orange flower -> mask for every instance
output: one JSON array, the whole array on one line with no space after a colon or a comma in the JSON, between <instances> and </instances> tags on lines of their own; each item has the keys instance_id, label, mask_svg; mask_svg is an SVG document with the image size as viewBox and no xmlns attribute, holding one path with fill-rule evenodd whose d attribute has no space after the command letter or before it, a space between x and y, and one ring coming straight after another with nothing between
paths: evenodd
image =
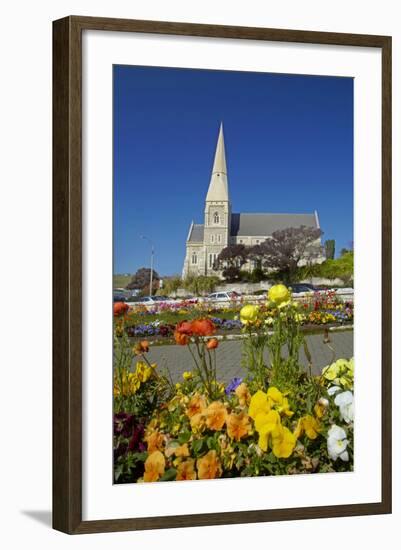
<instances>
[{"instance_id":1,"label":"orange flower","mask_svg":"<svg viewBox=\"0 0 401 550\"><path fill-rule=\"evenodd\" d=\"M183 333L181 333L176 330L174 333L174 338L177 344L182 345L184 346L188 344L189 340L189 338L187 334Z\"/></svg>"},{"instance_id":2,"label":"orange flower","mask_svg":"<svg viewBox=\"0 0 401 550\"><path fill-rule=\"evenodd\" d=\"M129 310L129 306L126 303L122 302L118 302L114 303L114 309L113 307L114 312L114 316L117 317L123 315Z\"/></svg>"},{"instance_id":3,"label":"orange flower","mask_svg":"<svg viewBox=\"0 0 401 550\"><path fill-rule=\"evenodd\" d=\"M242 438L248 435L251 429L250 417L243 412L237 414L232 414L228 415L227 420L227 432L230 437L238 441Z\"/></svg>"},{"instance_id":4,"label":"orange flower","mask_svg":"<svg viewBox=\"0 0 401 550\"><path fill-rule=\"evenodd\" d=\"M190 418L194 416L195 414L202 413L204 410L206 406L206 402L204 397L198 394L195 394L192 398L188 404L187 409L187 416Z\"/></svg>"},{"instance_id":5,"label":"orange flower","mask_svg":"<svg viewBox=\"0 0 401 550\"><path fill-rule=\"evenodd\" d=\"M245 383L241 383L235 390L235 394L236 394L239 400L239 404L244 407L249 401L251 397L250 393L246 384Z\"/></svg>"},{"instance_id":6,"label":"orange flower","mask_svg":"<svg viewBox=\"0 0 401 550\"><path fill-rule=\"evenodd\" d=\"M185 334L189 336L193 335L192 334L192 323L184 320L185 321L182 321L176 325L176 332L180 334Z\"/></svg>"},{"instance_id":7,"label":"orange flower","mask_svg":"<svg viewBox=\"0 0 401 550\"><path fill-rule=\"evenodd\" d=\"M206 417L206 423L209 428L213 430L221 430L226 421L227 415L227 411L225 406L220 402L217 401L210 404L204 413Z\"/></svg>"},{"instance_id":8,"label":"orange flower","mask_svg":"<svg viewBox=\"0 0 401 550\"><path fill-rule=\"evenodd\" d=\"M207 348L210 349L214 349L218 347L219 343L217 339L215 338L211 338L207 343Z\"/></svg>"},{"instance_id":9,"label":"orange flower","mask_svg":"<svg viewBox=\"0 0 401 550\"><path fill-rule=\"evenodd\" d=\"M193 334L200 336L211 336L216 332L216 328L213 322L207 318L202 319L197 319L191 322L191 327Z\"/></svg>"},{"instance_id":10,"label":"orange flower","mask_svg":"<svg viewBox=\"0 0 401 550\"><path fill-rule=\"evenodd\" d=\"M149 453L162 449L164 442L164 435L156 431L153 431L148 435L144 438L147 443L147 449Z\"/></svg>"},{"instance_id":11,"label":"orange flower","mask_svg":"<svg viewBox=\"0 0 401 550\"><path fill-rule=\"evenodd\" d=\"M195 463L194 459L189 459L180 463L177 468L177 472L176 479L177 481L188 480L192 480L196 479L196 473L194 468L195 464Z\"/></svg>"},{"instance_id":12,"label":"orange flower","mask_svg":"<svg viewBox=\"0 0 401 550\"><path fill-rule=\"evenodd\" d=\"M222 475L222 469L221 464L218 458L215 450L211 450L203 457L198 459L197 461L198 479L214 479Z\"/></svg>"},{"instance_id":13,"label":"orange flower","mask_svg":"<svg viewBox=\"0 0 401 550\"><path fill-rule=\"evenodd\" d=\"M152 482L156 481L164 474L165 468L165 459L162 453L158 450L151 453L145 461L145 465L144 482Z\"/></svg>"}]
</instances>

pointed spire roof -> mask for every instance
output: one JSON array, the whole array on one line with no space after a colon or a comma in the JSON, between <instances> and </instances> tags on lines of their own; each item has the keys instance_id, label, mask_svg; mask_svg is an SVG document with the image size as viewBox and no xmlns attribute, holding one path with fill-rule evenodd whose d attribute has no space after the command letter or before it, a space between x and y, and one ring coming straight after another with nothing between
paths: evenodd
<instances>
[{"instance_id":1,"label":"pointed spire roof","mask_svg":"<svg viewBox=\"0 0 401 550\"><path fill-rule=\"evenodd\" d=\"M225 153L224 137L223 128L223 124L221 121L217 143L209 188L206 197L206 201L228 201L229 199L228 191L227 172Z\"/></svg>"},{"instance_id":2,"label":"pointed spire roof","mask_svg":"<svg viewBox=\"0 0 401 550\"><path fill-rule=\"evenodd\" d=\"M212 170L212 174L217 173L222 173L227 174L226 160L225 155L224 137L223 128L223 123L221 122L220 126L218 139L215 153L213 169Z\"/></svg>"}]
</instances>

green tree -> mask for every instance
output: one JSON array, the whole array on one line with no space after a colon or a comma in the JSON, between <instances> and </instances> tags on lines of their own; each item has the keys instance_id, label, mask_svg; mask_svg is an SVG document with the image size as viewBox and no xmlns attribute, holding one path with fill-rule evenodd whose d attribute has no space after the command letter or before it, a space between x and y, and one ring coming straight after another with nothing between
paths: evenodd
<instances>
[{"instance_id":1,"label":"green tree","mask_svg":"<svg viewBox=\"0 0 401 550\"><path fill-rule=\"evenodd\" d=\"M142 267L134 274L130 282L126 288L131 290L134 289L149 292L151 270L148 268ZM159 286L159 282L160 278L158 273L153 269L153 278L152 287L153 291L157 290Z\"/></svg>"},{"instance_id":2,"label":"green tree","mask_svg":"<svg viewBox=\"0 0 401 550\"><path fill-rule=\"evenodd\" d=\"M326 259L334 259L335 255L335 240L331 239L325 241L325 255Z\"/></svg>"},{"instance_id":3,"label":"green tree","mask_svg":"<svg viewBox=\"0 0 401 550\"><path fill-rule=\"evenodd\" d=\"M181 278L177 275L175 276L174 276L163 279L163 287L162 292L163 294L172 295L176 295L178 289L182 287L183 286L183 282Z\"/></svg>"}]
</instances>

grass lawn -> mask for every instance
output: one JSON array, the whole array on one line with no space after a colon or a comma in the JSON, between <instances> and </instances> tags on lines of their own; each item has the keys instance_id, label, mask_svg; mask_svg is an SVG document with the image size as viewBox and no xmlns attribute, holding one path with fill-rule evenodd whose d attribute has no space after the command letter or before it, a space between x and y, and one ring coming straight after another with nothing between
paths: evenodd
<instances>
[{"instance_id":1,"label":"grass lawn","mask_svg":"<svg viewBox=\"0 0 401 550\"><path fill-rule=\"evenodd\" d=\"M131 281L132 275L124 275L117 274L113 275L113 288L125 288L130 281Z\"/></svg>"}]
</instances>

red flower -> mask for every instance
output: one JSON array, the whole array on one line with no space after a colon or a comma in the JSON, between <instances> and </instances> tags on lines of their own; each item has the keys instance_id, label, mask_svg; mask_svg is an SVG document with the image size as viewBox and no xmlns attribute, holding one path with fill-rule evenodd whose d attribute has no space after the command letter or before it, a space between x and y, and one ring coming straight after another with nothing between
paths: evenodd
<instances>
[{"instance_id":1,"label":"red flower","mask_svg":"<svg viewBox=\"0 0 401 550\"><path fill-rule=\"evenodd\" d=\"M142 340L144 341L140 341L135 347L135 353L139 355L145 353L149 352L149 342L146 340Z\"/></svg>"},{"instance_id":2,"label":"red flower","mask_svg":"<svg viewBox=\"0 0 401 550\"><path fill-rule=\"evenodd\" d=\"M207 348L209 349L213 349L217 348L219 343L217 339L215 338L211 338L207 343Z\"/></svg>"},{"instance_id":3,"label":"red flower","mask_svg":"<svg viewBox=\"0 0 401 550\"><path fill-rule=\"evenodd\" d=\"M176 330L174 333L174 337L177 344L182 345L187 345L189 341L189 338L187 334L183 333L181 333Z\"/></svg>"},{"instance_id":4,"label":"red flower","mask_svg":"<svg viewBox=\"0 0 401 550\"><path fill-rule=\"evenodd\" d=\"M176 332L180 334L188 335L188 336L192 335L192 323L184 320L177 324L176 328Z\"/></svg>"},{"instance_id":5,"label":"red flower","mask_svg":"<svg viewBox=\"0 0 401 550\"><path fill-rule=\"evenodd\" d=\"M216 332L216 328L213 322L209 319L205 318L206 319L197 319L193 321L191 325L193 334L200 336L211 336Z\"/></svg>"},{"instance_id":6,"label":"red flower","mask_svg":"<svg viewBox=\"0 0 401 550\"><path fill-rule=\"evenodd\" d=\"M122 302L117 302L115 303L114 304L114 316L117 317L123 315L129 310L129 306L126 303Z\"/></svg>"}]
</instances>

